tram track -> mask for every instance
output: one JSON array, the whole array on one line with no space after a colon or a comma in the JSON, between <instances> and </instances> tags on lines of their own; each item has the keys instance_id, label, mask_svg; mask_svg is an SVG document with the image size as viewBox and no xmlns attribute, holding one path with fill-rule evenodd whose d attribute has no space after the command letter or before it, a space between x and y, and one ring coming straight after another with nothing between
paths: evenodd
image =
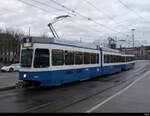
<instances>
[{"instance_id":1,"label":"tram track","mask_svg":"<svg viewBox=\"0 0 150 116\"><path fill-rule=\"evenodd\" d=\"M106 91L118 86L124 83L128 82L127 86L128 85L129 85L134 82L137 78L137 76L139 76L143 73L147 72L149 69L146 68L150 68L150 66L148 65L144 67L147 69L141 70L140 71L138 74L134 75L134 79L133 77L132 80L131 79L127 79L117 84L116 84L113 86L106 88L105 89L101 91L91 95L80 100L66 106L55 110L56 111L52 111L52 113L57 113L55 112L60 111L66 108L76 104L85 100L87 100L98 95L104 93L102 92L106 92ZM126 87L123 87L119 90L121 90ZM127 81L131 80L130 82Z\"/></svg>"},{"instance_id":2,"label":"tram track","mask_svg":"<svg viewBox=\"0 0 150 116\"><path fill-rule=\"evenodd\" d=\"M48 111L51 112L57 112L62 110L79 103L89 99L93 97L108 91L109 90L119 86L120 85L124 84L124 86L119 89L121 89L133 82L136 79L141 75L147 71L150 67L150 63L148 62L142 65L142 66L139 64L136 65L136 69L131 70L120 73L115 74L100 78L92 79L86 81L73 84L64 85L60 87L57 87L51 88L48 90L44 90L44 92L41 91L43 90L9 90L1 92L3 94L0 94L0 99L8 99L14 97L15 99L17 95L17 98L24 96L28 96L27 97L31 96L32 98L31 103L24 108L20 111L18 112L26 112L24 113L33 112L42 112L42 110L50 105L53 107L56 106L58 107L54 108L53 108ZM75 86L79 86L79 83L80 84L84 84L85 82L85 85L82 86L80 85L82 87L89 91L92 91L92 89L89 90L89 88L92 84L90 84L94 81L99 82L105 84L105 86L99 91L97 91L93 93L91 93L86 96L82 95L78 98L74 100L73 99L67 99L72 95L68 96L64 96L65 100L60 103L58 102L61 101L57 99L61 97L62 96L58 97L59 94L65 94L65 89L70 89L67 91L71 91L71 87L72 88ZM35 99L42 99L46 103L40 103L36 105L34 105L35 103L33 102L38 101ZM104 78L113 78L109 80L110 85L105 82L102 81L106 79ZM42 98L42 95L41 95L41 98L34 98L34 97L39 94L44 94L43 95L44 97ZM89 84L89 87L87 86L86 87L86 83L90 83ZM61 93L53 94L56 92L60 92ZM55 99L54 99L57 94L56 101ZM128 78L127 79L124 77L128 76ZM95 87L94 87L94 89L99 89ZM129 75L129 73L132 74L134 75ZM70 101L72 102L67 102L67 100ZM21 106L21 102L19 102L20 104ZM80 93L75 93L78 94ZM1 107L0 110L1 112ZM101 86L100 84L99 86ZM47 92L47 96L46 94ZM45 93L45 97L44 95ZM76 97L75 95L74 97ZM73 95L72 96L73 98ZM47 100L44 100L45 99Z\"/></svg>"},{"instance_id":3,"label":"tram track","mask_svg":"<svg viewBox=\"0 0 150 116\"><path fill-rule=\"evenodd\" d=\"M134 72L138 72L139 73L131 76L130 75L130 78L122 81L112 86L106 88L101 91L98 92L88 96L88 97L83 98L72 103L62 107L54 110L50 112L54 113L58 111L60 111L66 108L81 102L85 100L87 100L93 97L103 93L103 92L107 92L106 91L118 86L122 84L127 82L126 86L127 85L128 85L132 83L136 78L137 80L137 76L139 76L144 73L148 71L148 68L150 68L150 64L147 64L146 66L142 68L144 70L139 69ZM45 104L44 104L40 106L26 110L25 112L31 112L35 110L39 111L37 110L43 107L45 107L51 104L49 103ZM121 89L125 88L125 86L121 88ZM133 78L132 79L131 81L131 78L132 77L135 77Z\"/></svg>"},{"instance_id":4,"label":"tram track","mask_svg":"<svg viewBox=\"0 0 150 116\"><path fill-rule=\"evenodd\" d=\"M7 92L8 94L3 94L3 95L0 95L0 99L17 95L22 94L22 91L24 92L24 90L23 89L18 89L16 90L16 89L14 89L12 90L12 89L11 90L5 90L5 91L3 91L3 93ZM110 80L113 80L113 82L116 82L119 78L117 78L114 76L115 74L113 74L113 76L114 78L112 78L110 77L110 79L109 79L109 77L106 78L109 79L109 82ZM99 79L101 79L100 81L104 81L102 79L104 79L106 76L105 76L101 78L100 77L97 78L96 79L94 78L94 79L90 79L90 81L97 81L97 79L99 80ZM141 69L137 69L134 71L134 73L141 71L142 72L142 70ZM121 73L118 73L118 76L121 76L122 75L122 73L126 73L126 72L121 72ZM107 75L107 76L111 76L111 75ZM146 69L147 65L145 66ZM13 93L10 92L12 91ZM130 71L130 70L129 70ZM122 78L122 77L121 78ZM116 79L115 78L116 78ZM82 83L82 82L81 83Z\"/></svg>"}]
</instances>

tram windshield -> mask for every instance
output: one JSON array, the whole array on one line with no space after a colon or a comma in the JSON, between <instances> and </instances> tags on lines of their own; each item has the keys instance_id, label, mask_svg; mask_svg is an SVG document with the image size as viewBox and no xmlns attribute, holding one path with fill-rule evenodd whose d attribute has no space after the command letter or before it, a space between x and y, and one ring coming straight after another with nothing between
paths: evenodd
<instances>
[{"instance_id":1,"label":"tram windshield","mask_svg":"<svg viewBox=\"0 0 150 116\"><path fill-rule=\"evenodd\" d=\"M25 67L28 68L32 66L32 63L33 51L32 49L23 49L21 55L21 67Z\"/></svg>"}]
</instances>

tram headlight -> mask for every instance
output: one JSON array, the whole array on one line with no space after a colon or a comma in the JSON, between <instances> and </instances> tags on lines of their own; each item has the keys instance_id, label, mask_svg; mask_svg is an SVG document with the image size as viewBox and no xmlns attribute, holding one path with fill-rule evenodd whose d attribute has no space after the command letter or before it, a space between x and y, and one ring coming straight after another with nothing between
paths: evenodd
<instances>
[{"instance_id":1,"label":"tram headlight","mask_svg":"<svg viewBox=\"0 0 150 116\"><path fill-rule=\"evenodd\" d=\"M27 78L27 74L24 74L23 77L26 78Z\"/></svg>"}]
</instances>

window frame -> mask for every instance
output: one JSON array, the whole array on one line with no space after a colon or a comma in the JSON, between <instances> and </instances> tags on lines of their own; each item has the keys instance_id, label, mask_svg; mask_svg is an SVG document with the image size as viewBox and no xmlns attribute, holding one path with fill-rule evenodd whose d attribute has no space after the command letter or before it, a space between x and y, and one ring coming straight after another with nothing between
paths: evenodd
<instances>
[{"instance_id":1,"label":"window frame","mask_svg":"<svg viewBox=\"0 0 150 116\"><path fill-rule=\"evenodd\" d=\"M65 65L65 50L62 49L53 49L51 50L51 64L52 66L64 66ZM63 59L61 59L62 60L62 64L60 64L58 65L58 64L56 64L56 61L55 64L53 64L54 62L53 62L53 51L55 50L55 51L62 51L62 57ZM57 54L57 55L59 55ZM55 54L56 55L56 54ZM56 57L56 56L55 57Z\"/></svg>"},{"instance_id":2,"label":"window frame","mask_svg":"<svg viewBox=\"0 0 150 116\"><path fill-rule=\"evenodd\" d=\"M32 68L33 64L34 52L34 50L32 49L22 49L21 52L20 59L20 63L22 68ZM23 64L22 63L23 59L22 61L23 58L22 57L23 51L25 51L28 50L32 51L31 62L30 61L30 66L22 66Z\"/></svg>"},{"instance_id":3,"label":"window frame","mask_svg":"<svg viewBox=\"0 0 150 116\"><path fill-rule=\"evenodd\" d=\"M76 51L74 52L74 57L75 57L75 65L84 65L84 52L81 52L81 51ZM76 56L82 55L80 57L82 58L82 63L78 63L76 62ZM81 57L82 56L82 57Z\"/></svg>"},{"instance_id":4,"label":"window frame","mask_svg":"<svg viewBox=\"0 0 150 116\"><path fill-rule=\"evenodd\" d=\"M91 64L91 53L87 52L84 52L84 65L86 65ZM86 62L85 64L85 61L87 61L86 57L89 56L88 63Z\"/></svg>"},{"instance_id":5,"label":"window frame","mask_svg":"<svg viewBox=\"0 0 150 116\"><path fill-rule=\"evenodd\" d=\"M50 61L51 57L50 56L51 54L50 49L44 48L37 48L34 50L33 63L33 68L39 68L41 69L46 68L50 68L51 64L50 66ZM48 50L48 58L49 56L48 60L49 58L48 65L49 66L45 67L41 68L42 67L35 67L35 62L36 50Z\"/></svg>"},{"instance_id":6,"label":"window frame","mask_svg":"<svg viewBox=\"0 0 150 116\"><path fill-rule=\"evenodd\" d=\"M64 53L64 58L65 56L64 61L65 59L64 64L66 66L75 65L75 52L70 50L65 50ZM66 52L71 54L72 53L73 57L72 55L73 60L72 58L73 63L69 64L67 64L66 59ZM67 56L69 57L71 56ZM71 58L69 58L69 59L70 59Z\"/></svg>"}]
</instances>

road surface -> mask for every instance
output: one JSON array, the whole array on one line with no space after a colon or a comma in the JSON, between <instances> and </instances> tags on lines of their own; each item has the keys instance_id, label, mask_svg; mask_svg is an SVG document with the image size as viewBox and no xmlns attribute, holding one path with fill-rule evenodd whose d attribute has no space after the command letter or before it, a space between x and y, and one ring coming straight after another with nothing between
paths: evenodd
<instances>
[{"instance_id":1,"label":"road surface","mask_svg":"<svg viewBox=\"0 0 150 116\"><path fill-rule=\"evenodd\" d=\"M53 87L45 89L36 89L22 90L24 89L18 90L14 89L0 92L0 112L22 112L26 113L30 112L33 113L37 112L42 113L60 113L64 112L75 113L91 113L96 112L100 113L105 112L105 113L110 112L137 112L150 112L150 93L149 89L150 85L149 86L150 80L150 61L137 61L134 69L111 75L109 75L85 81L72 83L57 87Z\"/></svg>"}]
</instances>

